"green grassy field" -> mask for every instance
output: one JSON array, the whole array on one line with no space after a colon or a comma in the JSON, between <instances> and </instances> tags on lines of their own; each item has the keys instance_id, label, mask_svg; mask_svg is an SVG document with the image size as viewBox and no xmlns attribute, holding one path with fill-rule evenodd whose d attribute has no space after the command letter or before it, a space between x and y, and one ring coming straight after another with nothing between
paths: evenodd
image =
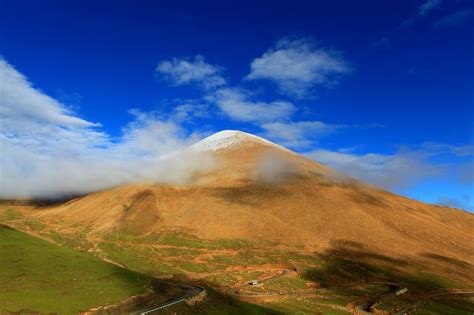
<instances>
[{"instance_id":1,"label":"green grassy field","mask_svg":"<svg viewBox=\"0 0 474 315\"><path fill-rule=\"evenodd\" d=\"M19 310L24 294L32 294L44 288L38 283L44 282L49 291L42 293L43 304L51 296L59 296L67 308L55 312L70 313L119 300L140 290L140 279L147 279L131 271L151 276L172 275L180 279L196 278L210 290L214 290L204 302L191 307L181 303L172 310L185 314L234 314L246 313L261 314L287 313L294 314L350 314L351 308L388 289L386 285L350 285L374 281L393 281L409 289L407 294L400 296L388 296L374 306L378 310L391 311L409 304L418 297L440 289L465 288L465 285L424 272L407 272L389 263L372 263L345 252L323 255L312 254L295 246L275 244L271 242L230 239L202 239L188 231L170 230L143 236L114 232L99 238L87 238L88 232L81 226L75 226L66 232L59 230L13 209L0 210L0 220L8 221L19 229L33 231L64 246L60 247L36 240L64 253L59 255L65 262L54 259L33 260L38 251L24 245L30 241L15 240L24 247L16 251L17 258L9 248L11 258L0 257L0 281L8 284L0 289L0 310ZM228 288L241 285L252 279L261 279L273 275L281 269L296 269L297 273L268 281L258 287L249 287L244 290L283 294L283 298L270 302L243 303L229 297L226 292ZM418 306L415 314L471 314L473 307L472 299L448 297ZM70 262L86 258L115 269L112 280L99 274L108 272L100 268L83 268L94 276L75 285L71 272L61 276L55 274L62 268L80 274L86 272ZM131 272L101 262L91 256L71 250L93 250L97 257L110 259L126 266ZM24 309L45 311L52 309L37 302L42 297L37 295ZM5 231L0 231L0 249L4 252L15 243L4 237ZM314 289L318 296L293 295L297 291L312 290L310 286L316 284L323 289ZM24 273L17 264L25 263L20 259L26 259L30 263L34 260L36 264ZM91 287L101 287L103 294L94 289L88 289L87 280L92 283ZM15 231L9 231L26 239L31 237ZM36 268L40 270L49 269L41 275L34 272ZM69 276L65 286L60 283L65 276ZM88 302L87 306L76 305L80 302ZM23 258L22 252L28 253ZM380 253L377 257L385 258ZM79 296L86 297L75 300Z\"/></svg>"},{"instance_id":2,"label":"green grassy field","mask_svg":"<svg viewBox=\"0 0 474 315\"><path fill-rule=\"evenodd\" d=\"M75 314L90 308L117 302L129 296L143 293L150 284L150 278L102 261L86 253L58 246L2 225L0 226L0 312L26 312L31 311L44 313Z\"/></svg>"}]
</instances>

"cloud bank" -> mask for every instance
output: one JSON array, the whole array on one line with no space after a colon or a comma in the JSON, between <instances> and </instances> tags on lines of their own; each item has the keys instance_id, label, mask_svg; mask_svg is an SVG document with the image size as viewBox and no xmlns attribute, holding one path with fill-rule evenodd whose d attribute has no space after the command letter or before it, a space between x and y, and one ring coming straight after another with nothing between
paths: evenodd
<instances>
[{"instance_id":1,"label":"cloud bank","mask_svg":"<svg viewBox=\"0 0 474 315\"><path fill-rule=\"evenodd\" d=\"M65 105L47 95L33 86L31 82L3 59L0 59L0 118L2 122L0 126L0 198L50 198L85 193L124 183L139 181L150 181L180 184L189 181L196 173L208 171L215 166L213 157L205 153L179 151L202 137L198 134L189 133L174 120L168 117L161 117L151 113L143 113L137 110L132 110L133 120L125 127L119 140L112 141L111 137L99 129L100 124L82 119ZM167 154L173 154L173 159L166 159Z\"/></svg>"},{"instance_id":2,"label":"cloud bank","mask_svg":"<svg viewBox=\"0 0 474 315\"><path fill-rule=\"evenodd\" d=\"M436 178L442 178L448 176L453 180L470 185L474 184L472 175L474 171L472 146L453 146L436 143L425 143L415 147L402 147L396 152L392 154L385 154L369 153L359 154L346 150L335 151L320 149L305 153L308 157L332 167L343 173L361 180L389 190L403 190L425 181Z\"/></svg>"}]
</instances>

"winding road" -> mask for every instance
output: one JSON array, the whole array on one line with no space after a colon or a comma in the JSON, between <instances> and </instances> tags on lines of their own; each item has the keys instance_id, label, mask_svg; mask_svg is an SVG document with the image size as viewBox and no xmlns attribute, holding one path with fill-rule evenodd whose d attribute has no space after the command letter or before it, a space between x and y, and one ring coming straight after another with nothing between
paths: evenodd
<instances>
[{"instance_id":1,"label":"winding road","mask_svg":"<svg viewBox=\"0 0 474 315\"><path fill-rule=\"evenodd\" d=\"M392 282L373 282L369 284L378 284L387 285L389 289L390 290L380 293L372 298L368 301L363 304L358 306L359 309L364 311L367 312L371 312L372 308L372 306L376 303L380 301L385 297L389 295L395 294L401 287L398 283Z\"/></svg>"},{"instance_id":2,"label":"winding road","mask_svg":"<svg viewBox=\"0 0 474 315\"><path fill-rule=\"evenodd\" d=\"M185 302L194 298L195 298L201 294L206 293L205 288L198 285L190 284L182 282L174 281L167 281L159 280L159 282L169 285L173 286L178 287L184 290L183 294L179 296L166 301L147 309L132 313L138 315L145 315L152 314L159 311L174 305Z\"/></svg>"}]
</instances>

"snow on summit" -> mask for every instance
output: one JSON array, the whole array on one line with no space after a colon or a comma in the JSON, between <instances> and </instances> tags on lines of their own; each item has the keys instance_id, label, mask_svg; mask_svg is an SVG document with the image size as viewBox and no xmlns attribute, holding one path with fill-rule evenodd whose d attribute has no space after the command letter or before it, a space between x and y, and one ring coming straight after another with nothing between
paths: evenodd
<instances>
[{"instance_id":1,"label":"snow on summit","mask_svg":"<svg viewBox=\"0 0 474 315\"><path fill-rule=\"evenodd\" d=\"M287 150L284 148L267 140L249 133L244 132L236 130L223 130L212 135L198 142L191 146L192 149L199 151L215 151L226 148L239 143L251 141L255 142L263 142L267 144Z\"/></svg>"}]
</instances>

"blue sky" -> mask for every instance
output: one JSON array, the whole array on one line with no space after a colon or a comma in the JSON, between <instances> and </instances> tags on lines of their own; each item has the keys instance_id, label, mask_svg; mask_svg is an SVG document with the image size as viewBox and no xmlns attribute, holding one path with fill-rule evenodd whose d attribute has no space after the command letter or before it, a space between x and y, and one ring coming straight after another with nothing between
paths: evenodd
<instances>
[{"instance_id":1,"label":"blue sky","mask_svg":"<svg viewBox=\"0 0 474 315\"><path fill-rule=\"evenodd\" d=\"M2 186L4 197L40 194L36 183L47 180L60 181L67 169L56 165L90 165L78 158L83 156L95 171L106 167L97 160L117 159L110 154L120 152L124 160L138 153L153 157L222 129L237 129L263 136L361 179L410 197L434 203L438 202L472 210L474 206L473 177L474 60L473 37L474 6L472 1L423 0L415 1L251 1L199 1L142 2L126 1L0 1L0 53L2 57L0 109L4 176L24 178ZM57 166L47 172L39 169ZM27 187L16 195L19 186ZM87 177L76 181L87 183Z\"/></svg>"}]
</instances>

